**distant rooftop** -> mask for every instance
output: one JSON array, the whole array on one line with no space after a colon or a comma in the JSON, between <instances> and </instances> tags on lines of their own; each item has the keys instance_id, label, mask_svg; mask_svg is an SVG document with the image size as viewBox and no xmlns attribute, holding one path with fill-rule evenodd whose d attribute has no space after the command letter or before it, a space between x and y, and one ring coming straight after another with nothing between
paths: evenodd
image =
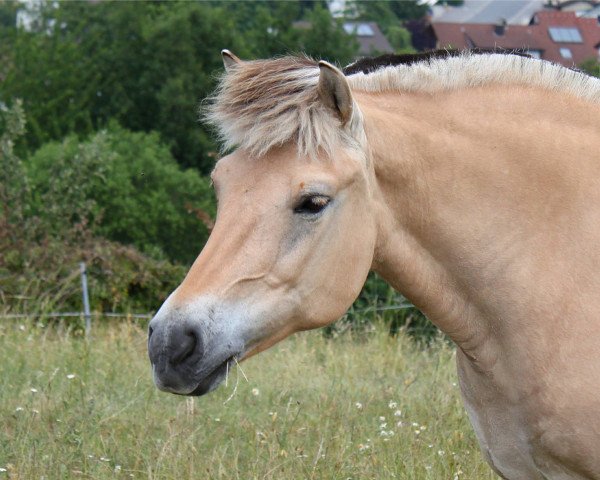
<instances>
[{"instance_id":1,"label":"distant rooftop","mask_svg":"<svg viewBox=\"0 0 600 480\"><path fill-rule=\"evenodd\" d=\"M433 22L432 26L437 40L437 48L453 47L458 49L469 48L491 49L496 47L525 50L533 56L568 66L578 65L588 59L599 59L600 49L600 25L597 19L578 16L575 11L559 11L546 10L535 13L529 25L515 25L493 22L487 24L473 23Z\"/></svg>"},{"instance_id":2,"label":"distant rooftop","mask_svg":"<svg viewBox=\"0 0 600 480\"><path fill-rule=\"evenodd\" d=\"M453 23L486 24L495 23L503 20L510 25L527 25L535 13L545 9L547 2L543 0L465 0L463 5L459 7L451 7L438 4L433 7L433 22Z\"/></svg>"},{"instance_id":3,"label":"distant rooftop","mask_svg":"<svg viewBox=\"0 0 600 480\"><path fill-rule=\"evenodd\" d=\"M349 34L354 34L359 42L359 54L365 56L389 53L393 53L393 49L389 42L380 29L376 22L354 21L343 23L344 30Z\"/></svg>"}]
</instances>

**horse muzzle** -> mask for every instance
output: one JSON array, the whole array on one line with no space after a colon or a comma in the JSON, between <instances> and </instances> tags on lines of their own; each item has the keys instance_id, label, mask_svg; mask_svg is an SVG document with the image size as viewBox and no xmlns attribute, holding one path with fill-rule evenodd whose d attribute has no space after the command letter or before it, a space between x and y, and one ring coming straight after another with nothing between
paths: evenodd
<instances>
[{"instance_id":1,"label":"horse muzzle","mask_svg":"<svg viewBox=\"0 0 600 480\"><path fill-rule=\"evenodd\" d=\"M154 383L161 390L181 395L190 395L197 396L205 394L215 389L226 376L231 365L238 358L240 351L233 348L233 342L223 342L228 345L225 349L221 341L219 346L214 346L203 330L203 326L200 321L179 315L170 315L159 312L150 322L148 332L148 353L152 367Z\"/></svg>"}]
</instances>

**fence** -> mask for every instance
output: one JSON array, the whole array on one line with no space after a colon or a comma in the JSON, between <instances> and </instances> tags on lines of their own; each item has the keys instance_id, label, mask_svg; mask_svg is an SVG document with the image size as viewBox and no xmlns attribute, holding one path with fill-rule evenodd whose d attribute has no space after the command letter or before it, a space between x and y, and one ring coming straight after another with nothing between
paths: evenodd
<instances>
[{"instance_id":1,"label":"fence","mask_svg":"<svg viewBox=\"0 0 600 480\"><path fill-rule=\"evenodd\" d=\"M39 313L0 314L1 319L37 318L56 318L83 317L85 320L85 333L88 337L91 333L92 321L92 317L108 317L121 318L144 319L150 319L154 315L150 313L129 313L107 312L91 312L90 307L86 266L84 262L80 262L79 266L81 281L83 312L61 312Z\"/></svg>"},{"instance_id":2,"label":"fence","mask_svg":"<svg viewBox=\"0 0 600 480\"><path fill-rule=\"evenodd\" d=\"M81 281L83 312L61 312L39 313L0 314L0 319L39 318L64 318L83 317L85 320L85 332L86 336L90 336L93 317L126 318L135 319L149 319L153 317L153 313L130 313L108 312L91 312L90 307L87 276L87 270L84 262L80 262L79 266ZM350 309L346 315L354 315L368 313L398 310L413 308L413 305L409 303L404 303L397 305L374 306L358 309Z\"/></svg>"}]
</instances>

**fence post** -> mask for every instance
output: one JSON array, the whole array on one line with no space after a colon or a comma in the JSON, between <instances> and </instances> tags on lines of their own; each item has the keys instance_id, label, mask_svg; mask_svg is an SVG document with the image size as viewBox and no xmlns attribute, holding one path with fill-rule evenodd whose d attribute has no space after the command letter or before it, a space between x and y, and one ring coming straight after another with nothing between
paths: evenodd
<instances>
[{"instance_id":1,"label":"fence post","mask_svg":"<svg viewBox=\"0 0 600 480\"><path fill-rule=\"evenodd\" d=\"M81 283L82 287L83 301L84 312L85 322L85 332L87 338L90 334L91 328L91 314L90 310L88 290L87 277L86 266L84 262L80 262Z\"/></svg>"}]
</instances>

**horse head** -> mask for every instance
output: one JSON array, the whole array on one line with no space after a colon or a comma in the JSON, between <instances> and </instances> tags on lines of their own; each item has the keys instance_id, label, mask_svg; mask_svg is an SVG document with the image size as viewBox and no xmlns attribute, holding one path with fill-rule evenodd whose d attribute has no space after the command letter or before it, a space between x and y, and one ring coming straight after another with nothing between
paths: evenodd
<instances>
[{"instance_id":1,"label":"horse head","mask_svg":"<svg viewBox=\"0 0 600 480\"><path fill-rule=\"evenodd\" d=\"M284 58L266 61L243 62L228 51L223 51L225 73L207 116L218 127L226 145L238 147L233 152L219 160L212 174L218 205L216 224L207 243L183 281L162 306L149 325L149 353L156 385L163 390L186 395L201 395L214 389L223 380L230 365L265 349L295 332L324 326L340 318L359 294L373 261L376 238L371 186L374 174L370 165L361 118L343 73L331 64L302 58Z\"/></svg>"}]
</instances>

